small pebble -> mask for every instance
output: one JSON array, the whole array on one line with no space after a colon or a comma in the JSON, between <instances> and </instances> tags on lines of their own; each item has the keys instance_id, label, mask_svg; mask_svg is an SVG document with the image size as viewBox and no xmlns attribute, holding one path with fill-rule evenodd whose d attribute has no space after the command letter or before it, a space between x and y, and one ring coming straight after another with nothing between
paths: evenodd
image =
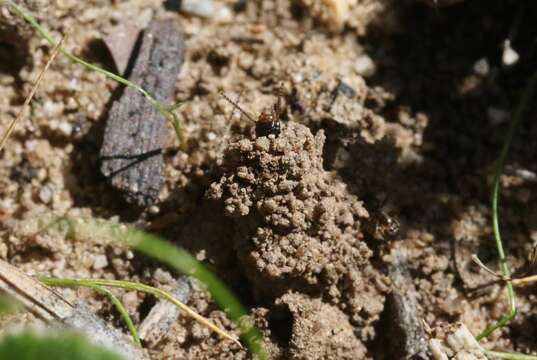
<instances>
[{"instance_id":1,"label":"small pebble","mask_svg":"<svg viewBox=\"0 0 537 360\"><path fill-rule=\"evenodd\" d=\"M369 77L374 75L376 71L376 66L372 59L367 55L363 55L359 56L356 60L355 67L356 72L360 75L365 77Z\"/></svg>"},{"instance_id":2,"label":"small pebble","mask_svg":"<svg viewBox=\"0 0 537 360\"><path fill-rule=\"evenodd\" d=\"M534 182L537 181L537 174L529 170L525 169L516 169L513 171L515 175L521 178L526 181L530 181Z\"/></svg>"},{"instance_id":3,"label":"small pebble","mask_svg":"<svg viewBox=\"0 0 537 360\"><path fill-rule=\"evenodd\" d=\"M206 137L208 141L212 141L216 140L217 137L215 133L213 132L208 132L206 135Z\"/></svg>"},{"instance_id":4,"label":"small pebble","mask_svg":"<svg viewBox=\"0 0 537 360\"><path fill-rule=\"evenodd\" d=\"M502 63L506 66L511 66L518 62L519 58L519 54L511 47L511 43L509 39L505 39L503 46Z\"/></svg>"},{"instance_id":5,"label":"small pebble","mask_svg":"<svg viewBox=\"0 0 537 360\"><path fill-rule=\"evenodd\" d=\"M65 136L70 136L72 132L72 127L70 123L66 122L60 122L57 127L61 134Z\"/></svg>"},{"instance_id":6,"label":"small pebble","mask_svg":"<svg viewBox=\"0 0 537 360\"><path fill-rule=\"evenodd\" d=\"M48 185L44 185L40 190L38 196L42 203L47 204L51 202L52 198L52 191Z\"/></svg>"},{"instance_id":7,"label":"small pebble","mask_svg":"<svg viewBox=\"0 0 537 360\"><path fill-rule=\"evenodd\" d=\"M138 305L138 295L136 291L129 291L122 296L122 301L124 305L127 309L135 309Z\"/></svg>"},{"instance_id":8,"label":"small pebble","mask_svg":"<svg viewBox=\"0 0 537 360\"><path fill-rule=\"evenodd\" d=\"M171 274L167 271L160 268L158 268L154 271L153 275L153 279L158 282L161 283L170 283L174 280Z\"/></svg>"},{"instance_id":9,"label":"small pebble","mask_svg":"<svg viewBox=\"0 0 537 360\"><path fill-rule=\"evenodd\" d=\"M211 0L181 0L180 11L194 15L202 17L212 17L215 12L215 3Z\"/></svg>"},{"instance_id":10,"label":"small pebble","mask_svg":"<svg viewBox=\"0 0 537 360\"><path fill-rule=\"evenodd\" d=\"M102 269L108 266L108 260L106 256L104 255L99 255L95 256L93 264L93 269L98 270Z\"/></svg>"},{"instance_id":11,"label":"small pebble","mask_svg":"<svg viewBox=\"0 0 537 360\"><path fill-rule=\"evenodd\" d=\"M478 75L484 77L485 77L489 74L490 68L489 62L488 62L487 58L482 58L475 62L475 63L473 67L474 72Z\"/></svg>"}]
</instances>

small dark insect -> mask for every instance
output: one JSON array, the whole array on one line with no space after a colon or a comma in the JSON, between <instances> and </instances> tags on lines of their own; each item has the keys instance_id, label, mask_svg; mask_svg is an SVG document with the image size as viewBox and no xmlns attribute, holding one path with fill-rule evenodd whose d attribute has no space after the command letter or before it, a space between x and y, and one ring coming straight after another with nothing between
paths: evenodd
<instances>
[{"instance_id":1,"label":"small dark insect","mask_svg":"<svg viewBox=\"0 0 537 360\"><path fill-rule=\"evenodd\" d=\"M398 221L394 217L390 216L386 210L383 204L379 204L373 207L370 218L365 224L365 230L374 238L378 240L392 240L396 238L398 234L400 229L400 225Z\"/></svg>"},{"instance_id":2,"label":"small dark insect","mask_svg":"<svg viewBox=\"0 0 537 360\"><path fill-rule=\"evenodd\" d=\"M276 137L280 134L281 128L280 123L280 119L282 112L282 103L281 101L282 97L279 93L277 104L272 107L273 108L263 110L259 116L257 121L249 114L236 103L221 92L220 94L231 104L243 114L247 118L256 124L255 130L256 134L256 137L260 137L272 135Z\"/></svg>"},{"instance_id":3,"label":"small dark insect","mask_svg":"<svg viewBox=\"0 0 537 360\"><path fill-rule=\"evenodd\" d=\"M373 215L372 219L374 223L374 228L373 235L376 239L389 240L394 239L398 235L400 226L399 222L394 218L390 216L382 210Z\"/></svg>"}]
</instances>

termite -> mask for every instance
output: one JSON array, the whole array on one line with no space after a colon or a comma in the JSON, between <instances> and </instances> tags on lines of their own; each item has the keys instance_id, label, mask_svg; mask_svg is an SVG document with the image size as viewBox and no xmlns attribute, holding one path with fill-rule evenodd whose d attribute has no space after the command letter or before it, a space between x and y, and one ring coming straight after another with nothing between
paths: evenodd
<instances>
[{"instance_id":1,"label":"termite","mask_svg":"<svg viewBox=\"0 0 537 360\"><path fill-rule=\"evenodd\" d=\"M260 137L272 135L276 137L280 134L281 128L280 121L280 117L282 113L282 109L281 100L282 97L279 93L277 104L272 107L273 108L264 109L258 117L257 121L248 113L235 102L228 97L222 92L220 92L220 95L237 109L248 119L256 124L255 129L256 137Z\"/></svg>"}]
</instances>

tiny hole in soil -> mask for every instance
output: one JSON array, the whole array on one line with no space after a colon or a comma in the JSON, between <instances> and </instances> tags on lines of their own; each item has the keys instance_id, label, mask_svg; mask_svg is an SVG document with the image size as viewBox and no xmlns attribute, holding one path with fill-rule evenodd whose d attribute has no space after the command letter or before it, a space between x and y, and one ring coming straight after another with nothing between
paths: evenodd
<instances>
[{"instance_id":1,"label":"tiny hole in soil","mask_svg":"<svg viewBox=\"0 0 537 360\"><path fill-rule=\"evenodd\" d=\"M286 347L291 339L292 333L293 320L293 316L291 312L287 306L277 306L271 310L267 317L268 323L272 333L273 337L279 344Z\"/></svg>"},{"instance_id":2,"label":"tiny hole in soil","mask_svg":"<svg viewBox=\"0 0 537 360\"><path fill-rule=\"evenodd\" d=\"M295 19L300 19L304 18L305 14L305 7L298 2L294 1L291 5L290 11L292 15Z\"/></svg>"},{"instance_id":3,"label":"tiny hole in soil","mask_svg":"<svg viewBox=\"0 0 537 360\"><path fill-rule=\"evenodd\" d=\"M227 56L217 53L219 52L214 51L210 51L208 54L207 59L208 62L211 66L215 74L221 75L223 68L228 66L229 64L229 59Z\"/></svg>"}]
</instances>

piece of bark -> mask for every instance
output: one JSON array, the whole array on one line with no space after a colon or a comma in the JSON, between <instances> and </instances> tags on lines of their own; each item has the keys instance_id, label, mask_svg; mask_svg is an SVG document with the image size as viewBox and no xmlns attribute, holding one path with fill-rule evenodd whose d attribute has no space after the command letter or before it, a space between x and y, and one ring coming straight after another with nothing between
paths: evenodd
<instances>
[{"instance_id":1,"label":"piece of bark","mask_svg":"<svg viewBox=\"0 0 537 360\"><path fill-rule=\"evenodd\" d=\"M418 299L418 295L411 276L406 265L406 257L396 250L392 252L394 259L388 270L390 278L392 282L392 290L387 299L387 317L389 326L387 339L389 348L388 350L391 355L401 359L428 359L427 350L428 352L427 338L424 331L419 312Z\"/></svg>"},{"instance_id":2,"label":"piece of bark","mask_svg":"<svg viewBox=\"0 0 537 360\"><path fill-rule=\"evenodd\" d=\"M127 87L119 100L113 104L108 117L101 152L101 171L113 187L120 191L127 202L142 207L148 207L156 202L163 182L163 165L162 148L166 142L167 126L167 119L155 109L145 97L133 88ZM152 95L162 104L167 104L174 93L176 81L183 61L184 47L183 36L176 28L172 20L154 20L144 32L139 51L129 80L139 85Z\"/></svg>"},{"instance_id":3,"label":"piece of bark","mask_svg":"<svg viewBox=\"0 0 537 360\"><path fill-rule=\"evenodd\" d=\"M13 297L37 317L51 324L59 323L82 332L92 341L115 351L125 359L140 360L147 359L146 354L140 349L124 334L118 330L107 325L102 319L92 312L89 306L81 301L71 304L56 292L35 279L27 275L5 261L0 260L0 289Z\"/></svg>"},{"instance_id":4,"label":"piece of bark","mask_svg":"<svg viewBox=\"0 0 537 360\"><path fill-rule=\"evenodd\" d=\"M180 313L180 309L178 307L167 300L161 298L157 303L150 311L147 316L140 325L138 330L139 336L146 344L153 348L164 336L169 333L170 328L177 319ZM188 277L183 276L178 279L172 294L175 298L184 304L188 302L192 290L192 286Z\"/></svg>"}]
</instances>

